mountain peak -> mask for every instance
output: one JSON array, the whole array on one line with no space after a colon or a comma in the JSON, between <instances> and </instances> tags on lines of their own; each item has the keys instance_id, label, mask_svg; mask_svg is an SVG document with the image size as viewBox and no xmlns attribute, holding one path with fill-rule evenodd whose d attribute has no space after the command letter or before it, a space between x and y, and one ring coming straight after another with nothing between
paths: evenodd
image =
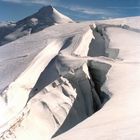
<instances>
[{"instance_id":1,"label":"mountain peak","mask_svg":"<svg viewBox=\"0 0 140 140\"><path fill-rule=\"evenodd\" d=\"M53 7L50 5L49 6L45 6L40 9L35 15L35 17L39 18L37 19L42 19L50 23L50 22L55 23L64 23L73 22L70 18L62 14Z\"/></svg>"},{"instance_id":2,"label":"mountain peak","mask_svg":"<svg viewBox=\"0 0 140 140\"><path fill-rule=\"evenodd\" d=\"M53 7L49 5L50 6L45 6L43 7L37 12L32 15L29 16L13 24L7 25L8 24L4 25L7 27L1 27L0 38L0 45L2 45L12 41L16 40L16 39L26 35L40 31L49 26L55 25L58 24L68 23L73 22L73 20L66 16L62 14L54 8Z\"/></svg>"},{"instance_id":3,"label":"mountain peak","mask_svg":"<svg viewBox=\"0 0 140 140\"><path fill-rule=\"evenodd\" d=\"M41 8L38 12L39 14L44 15L48 15L53 13L54 8L50 5L49 6L45 6Z\"/></svg>"}]
</instances>

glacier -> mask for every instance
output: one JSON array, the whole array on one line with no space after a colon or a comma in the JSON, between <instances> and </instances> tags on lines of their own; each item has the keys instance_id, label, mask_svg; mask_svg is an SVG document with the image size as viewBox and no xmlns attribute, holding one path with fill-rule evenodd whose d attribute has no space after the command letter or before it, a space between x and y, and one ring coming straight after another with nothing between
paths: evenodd
<instances>
[{"instance_id":1,"label":"glacier","mask_svg":"<svg viewBox=\"0 0 140 140\"><path fill-rule=\"evenodd\" d=\"M0 134L0 139L3 140L13 139L17 140L40 139L50 140L89 139L87 140L99 139L103 140L116 139L122 140L127 139L140 139L139 131L140 129L138 125L139 121L139 85L140 81L139 74L140 67L139 59L140 43L139 39L140 35L139 32L140 28L139 23L140 17L127 18L99 21L88 21L78 23L63 15L51 6L47 6L42 8L39 12L20 21L20 25L25 25L29 22L24 22L32 19L34 26L37 30L31 34L25 34L19 37L15 36L15 32L9 33L16 38L9 41L1 40L2 44L0 48ZM41 24L35 18L39 14L40 19L43 15L43 20L39 19ZM0 26L0 31L2 26L8 26L4 24ZM21 34L20 28L17 33ZM48 22L50 23L48 27Z\"/></svg>"}]
</instances>

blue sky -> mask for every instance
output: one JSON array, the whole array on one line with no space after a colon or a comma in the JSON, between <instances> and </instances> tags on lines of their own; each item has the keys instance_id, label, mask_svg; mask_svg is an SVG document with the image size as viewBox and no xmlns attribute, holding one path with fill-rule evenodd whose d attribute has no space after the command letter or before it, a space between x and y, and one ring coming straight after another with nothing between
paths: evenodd
<instances>
[{"instance_id":1,"label":"blue sky","mask_svg":"<svg viewBox=\"0 0 140 140\"><path fill-rule=\"evenodd\" d=\"M84 20L101 19L105 19L122 17L135 16L140 16L140 0L0 0L0 21L16 21L21 19L35 12L44 5L52 5L57 9L66 15L76 20Z\"/></svg>"}]
</instances>

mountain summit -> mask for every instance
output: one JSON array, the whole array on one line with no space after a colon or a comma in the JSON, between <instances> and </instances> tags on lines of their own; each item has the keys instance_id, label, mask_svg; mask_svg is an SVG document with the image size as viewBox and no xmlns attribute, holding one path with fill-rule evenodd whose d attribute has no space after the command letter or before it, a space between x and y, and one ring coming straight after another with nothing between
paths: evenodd
<instances>
[{"instance_id":1,"label":"mountain summit","mask_svg":"<svg viewBox=\"0 0 140 140\"><path fill-rule=\"evenodd\" d=\"M46 6L42 8L36 13L36 16L40 19L44 19L46 22L54 24L55 23L64 23L73 22L70 18L64 15L59 12L54 8L51 6Z\"/></svg>"},{"instance_id":2,"label":"mountain summit","mask_svg":"<svg viewBox=\"0 0 140 140\"><path fill-rule=\"evenodd\" d=\"M15 23L8 23L8 24L1 27L0 28L0 45L2 45L15 40L18 38L22 37L29 34L37 32L49 26L55 25L56 24L60 24L73 22L73 20L57 11L56 9L51 6L43 6L38 12L33 14L33 15L27 17Z\"/></svg>"},{"instance_id":3,"label":"mountain summit","mask_svg":"<svg viewBox=\"0 0 140 140\"><path fill-rule=\"evenodd\" d=\"M64 15L59 12L54 8L51 6L45 6L43 7L36 13L16 23L18 24L19 24L19 25L27 22L31 22L35 20L38 24L42 25L43 24L50 26L55 24L66 23L73 22L70 18Z\"/></svg>"}]
</instances>

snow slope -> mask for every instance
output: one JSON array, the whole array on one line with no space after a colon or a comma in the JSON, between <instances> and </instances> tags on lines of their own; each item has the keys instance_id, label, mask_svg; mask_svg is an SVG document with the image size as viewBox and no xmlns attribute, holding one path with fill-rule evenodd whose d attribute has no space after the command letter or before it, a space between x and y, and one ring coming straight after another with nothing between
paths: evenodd
<instances>
[{"instance_id":1,"label":"snow slope","mask_svg":"<svg viewBox=\"0 0 140 140\"><path fill-rule=\"evenodd\" d=\"M39 32L21 38L13 42L7 44L0 47L0 122L0 139L31 140L38 139L45 140L54 139L52 140L86 139L91 140L95 139L108 140L117 139L121 140L128 139L139 139L139 117L140 112L139 97L139 85L140 80L139 76L140 64L139 60L140 42L139 26L138 23L140 19L138 17L105 21L95 21L76 23L67 23L68 22L73 22L68 18L63 16L51 7L47 7L50 13L47 17L51 16L51 21L58 21L54 23L65 23L65 24L56 25L46 28ZM44 14L46 14L46 8L43 8L36 14L44 24ZM21 24L27 21L32 18L28 17L21 21ZM36 23L36 19L32 20ZM109 98L110 100L106 103Z\"/></svg>"},{"instance_id":2,"label":"snow slope","mask_svg":"<svg viewBox=\"0 0 140 140\"><path fill-rule=\"evenodd\" d=\"M139 130L140 130L139 124L140 120L139 117L140 111L139 97L140 99L139 91L140 73L139 75L140 67L140 59L139 55L140 51L140 34L139 32L121 28L119 27L109 27L107 24L107 27L103 26L105 33L108 37L109 41L109 45L106 53L111 53L110 49L120 49L117 57L118 61L113 64L107 75L107 79L102 88L102 91L108 92L112 94L111 99L107 102L103 108L92 116L69 131L53 139L56 140L85 139L91 140L95 139L102 140L110 140L114 139L121 140L127 139L128 140L135 139L135 140L140 138ZM139 18L135 18L131 21L136 21L133 23L133 27L138 28L136 24L139 22ZM125 23L127 20L125 18ZM130 20L127 21L130 22Z\"/></svg>"},{"instance_id":3,"label":"snow slope","mask_svg":"<svg viewBox=\"0 0 140 140\"><path fill-rule=\"evenodd\" d=\"M1 132L3 132L12 125L14 121L16 121L18 115L24 108L26 104L28 99L39 93L38 98L33 100L30 107L31 114L27 118L24 125L24 129L18 130L22 132L16 134L19 139L27 139L28 134L23 131L26 127L32 127L33 130L31 134L38 134L33 136L29 139L33 139L36 137L46 139L50 138L58 128L63 122L67 116L67 114L61 115L60 110L63 114L63 107L57 105L66 103L66 111L69 112L74 102L76 97L76 93L70 84L65 85L65 79L60 81L60 87L56 87L50 86L51 90L50 92L54 90L60 91L60 96L58 93L58 101L56 101L56 109L57 110L55 117L51 117L43 121L42 123L50 125L51 126L44 126L45 134L49 134L44 136L34 132L39 131L43 132L39 128L34 130L36 127L31 125L34 117L35 116L42 121L42 116L39 115L43 104L42 103L43 101L39 99L42 94L43 89L52 83L56 80L59 80L60 76L71 72L71 69L75 70L75 64L80 68L85 61L79 66L79 59L77 63L76 58L70 57L68 62L66 61L67 55L76 55L87 56L89 44L93 38L92 31L88 25L72 23L65 25L66 29L64 31L63 25L58 25L44 30L29 37L25 37L1 47L1 66L3 66L3 70L1 72L2 78L0 80L4 82L1 85L1 91L3 91L1 94L1 118L0 122L1 126ZM54 97L50 97L53 95L47 95L46 100L47 104L49 104L47 98L53 98L50 100L53 104L48 105L52 111L55 105ZM55 118L57 116L61 118L57 120L61 122L57 127L56 125ZM71 96L69 98L63 93L65 89ZM64 68L61 62L65 62L66 66ZM84 73L81 69L80 72L86 78ZM42 113L46 110L49 108L43 108ZM13 67L10 71L6 67ZM42 105L37 107L33 107L41 103ZM55 122L53 127L51 127L53 120ZM64 85L64 89L62 91L58 88L62 88ZM81 120L85 118L84 116L80 116ZM11 54L11 49L16 53ZM61 56L66 57L62 61ZM19 63L22 63L22 67L19 67ZM79 113L76 120L79 121ZM47 89L46 94L50 93ZM86 38L86 44L83 43ZM9 79L9 76L12 72L12 75ZM71 29L70 33L67 28ZM48 74L52 71L52 75ZM71 64L73 60L75 63ZM84 47L85 51L82 51ZM31 49L34 52L30 52ZM40 51L37 55L35 54ZM33 43L33 42L34 40L37 40ZM46 78L43 77L46 75ZM6 75L3 73L7 73ZM24 61L24 63L21 62ZM32 118L32 120L29 119ZM14 67L13 66L14 62Z\"/></svg>"}]
</instances>

